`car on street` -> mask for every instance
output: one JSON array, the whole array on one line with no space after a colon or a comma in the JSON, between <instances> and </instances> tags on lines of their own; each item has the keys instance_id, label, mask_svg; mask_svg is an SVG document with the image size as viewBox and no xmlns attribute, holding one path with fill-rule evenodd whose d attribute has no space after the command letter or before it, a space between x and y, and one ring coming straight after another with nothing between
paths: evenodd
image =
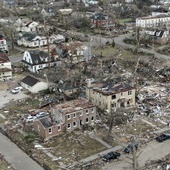
<instances>
[{"instance_id":1,"label":"car on street","mask_svg":"<svg viewBox=\"0 0 170 170\"><path fill-rule=\"evenodd\" d=\"M170 134L166 133L162 133L160 136L156 137L156 141L158 142L162 142L168 139L170 139Z\"/></svg>"},{"instance_id":2,"label":"car on street","mask_svg":"<svg viewBox=\"0 0 170 170\"><path fill-rule=\"evenodd\" d=\"M49 113L45 112L40 112L36 114L36 118L39 118L44 117L49 115Z\"/></svg>"},{"instance_id":3,"label":"car on street","mask_svg":"<svg viewBox=\"0 0 170 170\"><path fill-rule=\"evenodd\" d=\"M119 158L121 154L117 152L112 152L112 151L108 153L104 155L103 154L102 160L106 162L108 162L112 159L118 159Z\"/></svg>"},{"instance_id":4,"label":"car on street","mask_svg":"<svg viewBox=\"0 0 170 170\"><path fill-rule=\"evenodd\" d=\"M26 122L28 123L29 122L33 122L36 118L36 116L31 116L31 115L27 117Z\"/></svg>"},{"instance_id":5,"label":"car on street","mask_svg":"<svg viewBox=\"0 0 170 170\"><path fill-rule=\"evenodd\" d=\"M13 90L12 88L12 92L11 90L12 94L16 94L20 92L22 92L20 91L24 89L20 86L17 86L19 87L15 87Z\"/></svg>"},{"instance_id":6,"label":"car on street","mask_svg":"<svg viewBox=\"0 0 170 170\"><path fill-rule=\"evenodd\" d=\"M129 153L133 152L133 149L136 149L137 151L138 147L138 143L133 143L129 144L124 150L124 153Z\"/></svg>"}]
</instances>

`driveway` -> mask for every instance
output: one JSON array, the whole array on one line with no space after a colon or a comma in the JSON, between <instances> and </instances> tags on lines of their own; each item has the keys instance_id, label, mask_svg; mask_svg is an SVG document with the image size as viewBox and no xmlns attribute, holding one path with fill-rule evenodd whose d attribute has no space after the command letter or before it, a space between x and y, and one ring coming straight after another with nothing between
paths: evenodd
<instances>
[{"instance_id":1,"label":"driveway","mask_svg":"<svg viewBox=\"0 0 170 170\"><path fill-rule=\"evenodd\" d=\"M0 108L4 107L6 103L7 105L9 102L18 100L23 99L28 97L28 95L27 95L22 92L21 92L17 94L13 94L9 91L6 90L0 91L0 102L1 100L0 104Z\"/></svg>"},{"instance_id":2,"label":"driveway","mask_svg":"<svg viewBox=\"0 0 170 170\"><path fill-rule=\"evenodd\" d=\"M140 168L141 167L143 167L147 161L160 159L163 158L170 153L170 140L168 140L161 143L159 143L155 141L149 142L147 146L139 151L140 152L141 150L141 155L140 155L138 160ZM127 161L129 162L130 161L125 154L122 154L120 158L122 160L117 162L115 161L113 161L105 165L102 169L103 170L114 170L112 169L119 170L132 170L132 168L131 166Z\"/></svg>"}]
</instances>

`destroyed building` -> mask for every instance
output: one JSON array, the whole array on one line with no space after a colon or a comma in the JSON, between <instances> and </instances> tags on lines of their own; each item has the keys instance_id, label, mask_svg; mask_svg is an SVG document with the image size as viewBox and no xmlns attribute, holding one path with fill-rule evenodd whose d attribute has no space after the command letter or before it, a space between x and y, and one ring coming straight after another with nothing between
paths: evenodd
<instances>
[{"instance_id":1,"label":"destroyed building","mask_svg":"<svg viewBox=\"0 0 170 170\"><path fill-rule=\"evenodd\" d=\"M34 129L41 137L45 139L45 140L58 135L66 132L70 132L78 128L80 128L84 125L88 125L93 124L93 123L96 119L96 107L91 103L88 100L81 98L60 104L51 107L51 115L49 116L44 117L40 119L36 119L34 122Z\"/></svg>"},{"instance_id":2,"label":"destroyed building","mask_svg":"<svg viewBox=\"0 0 170 170\"><path fill-rule=\"evenodd\" d=\"M99 108L103 110L107 110L109 112L112 110L116 110L116 108L125 107L130 107L135 105L135 96L136 88L128 84L123 82L116 83L110 82L106 83L100 83L92 81L90 80L92 79L88 79L87 81L86 94L86 98Z\"/></svg>"}]
</instances>

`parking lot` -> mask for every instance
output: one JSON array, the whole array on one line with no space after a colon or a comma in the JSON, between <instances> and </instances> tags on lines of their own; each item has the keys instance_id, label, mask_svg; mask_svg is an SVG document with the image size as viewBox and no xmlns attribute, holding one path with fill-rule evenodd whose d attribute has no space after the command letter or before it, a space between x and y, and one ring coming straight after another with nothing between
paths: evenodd
<instances>
[{"instance_id":1,"label":"parking lot","mask_svg":"<svg viewBox=\"0 0 170 170\"><path fill-rule=\"evenodd\" d=\"M4 107L5 105L6 104L7 104L12 101L14 101L28 97L29 96L23 93L25 92L22 91L16 94L12 94L10 91L4 90L2 91L0 91L0 102L1 100L0 104L0 108Z\"/></svg>"}]
</instances>

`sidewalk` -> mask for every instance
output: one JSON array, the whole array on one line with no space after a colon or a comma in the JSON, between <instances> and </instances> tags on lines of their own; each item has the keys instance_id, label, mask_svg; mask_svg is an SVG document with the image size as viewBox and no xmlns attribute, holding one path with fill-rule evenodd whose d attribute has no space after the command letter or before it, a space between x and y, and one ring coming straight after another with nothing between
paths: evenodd
<instances>
[{"instance_id":1,"label":"sidewalk","mask_svg":"<svg viewBox=\"0 0 170 170\"><path fill-rule=\"evenodd\" d=\"M108 153L108 152L120 150L122 147L118 145L119 146L116 146L101 152L88 157L81 160L80 159L80 163L86 163L94 160L101 157L101 155Z\"/></svg>"},{"instance_id":2,"label":"sidewalk","mask_svg":"<svg viewBox=\"0 0 170 170\"><path fill-rule=\"evenodd\" d=\"M95 136L93 138L99 142L107 148L108 148L108 149L112 147L112 146L106 143L106 142L99 138Z\"/></svg>"}]
</instances>

